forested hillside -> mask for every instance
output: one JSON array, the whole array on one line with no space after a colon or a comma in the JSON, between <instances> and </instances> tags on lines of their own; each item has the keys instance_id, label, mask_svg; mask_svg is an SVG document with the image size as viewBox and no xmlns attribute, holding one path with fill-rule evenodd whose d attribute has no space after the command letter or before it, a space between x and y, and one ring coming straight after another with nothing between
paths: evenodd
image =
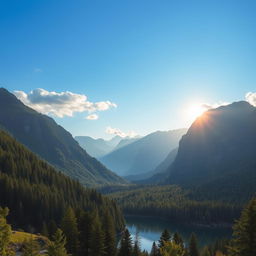
<instances>
[{"instance_id":1,"label":"forested hillside","mask_svg":"<svg viewBox=\"0 0 256 256\"><path fill-rule=\"evenodd\" d=\"M10 208L10 213L9 220L14 227L24 228L26 230L33 230L40 231L45 223L48 226L59 224L67 208L71 207L75 210L97 211L102 218L106 211L111 215L117 229L121 229L124 224L122 214L119 209L113 201L103 196L94 190L86 189L76 181L73 180L56 170L44 161L40 160L37 156L24 147L5 132L0 131L0 206Z\"/></svg>"},{"instance_id":2,"label":"forested hillside","mask_svg":"<svg viewBox=\"0 0 256 256\"><path fill-rule=\"evenodd\" d=\"M82 184L88 186L100 184L116 184L125 183L125 181L109 170L98 161L87 154L72 137L72 135L59 125L51 118L45 115L40 114L32 109L26 106L13 95L3 88L0 88L0 125L11 134L20 142L26 146L32 151L62 171L67 175L75 179L79 179Z\"/></svg>"},{"instance_id":3,"label":"forested hillside","mask_svg":"<svg viewBox=\"0 0 256 256\"><path fill-rule=\"evenodd\" d=\"M238 203L237 204L221 201L220 199L212 200L207 200L202 193L200 200L196 200L195 191L191 190L186 190L176 185L154 186L145 185L143 186L139 185L137 186L101 188L101 191L108 195L110 198L115 199L118 204L123 210L125 214L147 216L163 217L173 221L192 223L203 223L208 225L215 224L232 223L239 215L243 205Z\"/></svg>"}]
</instances>

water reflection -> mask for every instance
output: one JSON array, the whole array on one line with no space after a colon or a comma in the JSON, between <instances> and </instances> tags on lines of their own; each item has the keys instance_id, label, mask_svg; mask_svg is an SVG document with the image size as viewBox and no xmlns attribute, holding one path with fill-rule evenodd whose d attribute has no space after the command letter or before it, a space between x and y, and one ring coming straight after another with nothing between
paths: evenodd
<instances>
[{"instance_id":1,"label":"water reflection","mask_svg":"<svg viewBox=\"0 0 256 256\"><path fill-rule=\"evenodd\" d=\"M231 228L227 227L208 227L202 226L188 225L173 223L164 219L162 219L147 217L127 216L126 219L127 226L133 238L135 237L136 231L139 232L141 247L146 250L150 251L153 242L158 241L162 232L166 227L171 233L178 232L187 243L191 233L194 232L197 236L199 240L201 246L211 243L219 239L226 238L230 238L232 232Z\"/></svg>"}]
</instances>

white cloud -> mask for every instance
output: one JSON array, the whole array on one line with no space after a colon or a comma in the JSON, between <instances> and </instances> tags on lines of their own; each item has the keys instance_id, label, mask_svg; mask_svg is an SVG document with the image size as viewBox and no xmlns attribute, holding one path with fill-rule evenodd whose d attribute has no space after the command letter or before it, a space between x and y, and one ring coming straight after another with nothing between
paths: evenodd
<instances>
[{"instance_id":1,"label":"white cloud","mask_svg":"<svg viewBox=\"0 0 256 256\"><path fill-rule=\"evenodd\" d=\"M94 103L87 100L87 96L82 94L76 94L68 91L64 92L52 92L39 88L29 92L28 94L23 91L14 91L14 93L18 99L22 101L26 105L44 114L48 114L53 115L58 117L71 116L76 112L87 112L91 113L99 111L105 111L113 107L117 107L116 104L109 101L103 101Z\"/></svg>"},{"instance_id":2,"label":"white cloud","mask_svg":"<svg viewBox=\"0 0 256 256\"><path fill-rule=\"evenodd\" d=\"M107 127L105 131L107 134L116 135L124 138L125 137L130 137L132 138L137 136L139 135L135 132L134 131L124 132L117 128L113 128L109 126L110 127Z\"/></svg>"},{"instance_id":3,"label":"white cloud","mask_svg":"<svg viewBox=\"0 0 256 256\"><path fill-rule=\"evenodd\" d=\"M248 92L245 96L246 101L250 103L252 105L256 107L256 93Z\"/></svg>"},{"instance_id":4,"label":"white cloud","mask_svg":"<svg viewBox=\"0 0 256 256\"><path fill-rule=\"evenodd\" d=\"M90 115L89 115L85 118L88 120L96 120L100 117L96 114L92 114Z\"/></svg>"}]
</instances>

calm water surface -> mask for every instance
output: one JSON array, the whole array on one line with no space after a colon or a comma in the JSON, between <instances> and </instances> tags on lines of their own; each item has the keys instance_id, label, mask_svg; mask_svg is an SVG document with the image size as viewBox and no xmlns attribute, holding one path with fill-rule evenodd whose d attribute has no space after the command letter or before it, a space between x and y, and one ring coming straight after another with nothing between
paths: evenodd
<instances>
[{"instance_id":1,"label":"calm water surface","mask_svg":"<svg viewBox=\"0 0 256 256\"><path fill-rule=\"evenodd\" d=\"M126 223L129 230L133 238L134 238L137 230L139 233L141 248L150 251L153 242L158 241L162 231L166 228L172 233L177 232L182 235L183 239L187 242L191 233L194 232L197 236L201 246L208 244L217 240L221 238L230 238L232 233L232 229L227 227L207 227L191 225L186 225L173 223L167 220L154 217L126 216Z\"/></svg>"}]
</instances>

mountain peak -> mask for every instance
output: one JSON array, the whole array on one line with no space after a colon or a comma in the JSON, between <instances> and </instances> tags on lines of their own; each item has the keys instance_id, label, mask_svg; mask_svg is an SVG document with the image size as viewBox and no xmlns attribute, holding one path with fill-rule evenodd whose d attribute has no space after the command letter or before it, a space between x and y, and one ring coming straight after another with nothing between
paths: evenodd
<instances>
[{"instance_id":1,"label":"mountain peak","mask_svg":"<svg viewBox=\"0 0 256 256\"><path fill-rule=\"evenodd\" d=\"M219 111L217 112L227 111L235 111L238 115L239 113L237 112L243 112L254 111L255 109L255 107L251 105L251 104L246 101L238 101L227 105L221 106L215 109L212 109L206 112L212 112Z\"/></svg>"},{"instance_id":2,"label":"mountain peak","mask_svg":"<svg viewBox=\"0 0 256 256\"><path fill-rule=\"evenodd\" d=\"M0 89L0 104L4 104L3 103L5 104L9 102L18 102L18 99L15 97L17 96L15 96L6 89L2 87Z\"/></svg>"}]
</instances>

